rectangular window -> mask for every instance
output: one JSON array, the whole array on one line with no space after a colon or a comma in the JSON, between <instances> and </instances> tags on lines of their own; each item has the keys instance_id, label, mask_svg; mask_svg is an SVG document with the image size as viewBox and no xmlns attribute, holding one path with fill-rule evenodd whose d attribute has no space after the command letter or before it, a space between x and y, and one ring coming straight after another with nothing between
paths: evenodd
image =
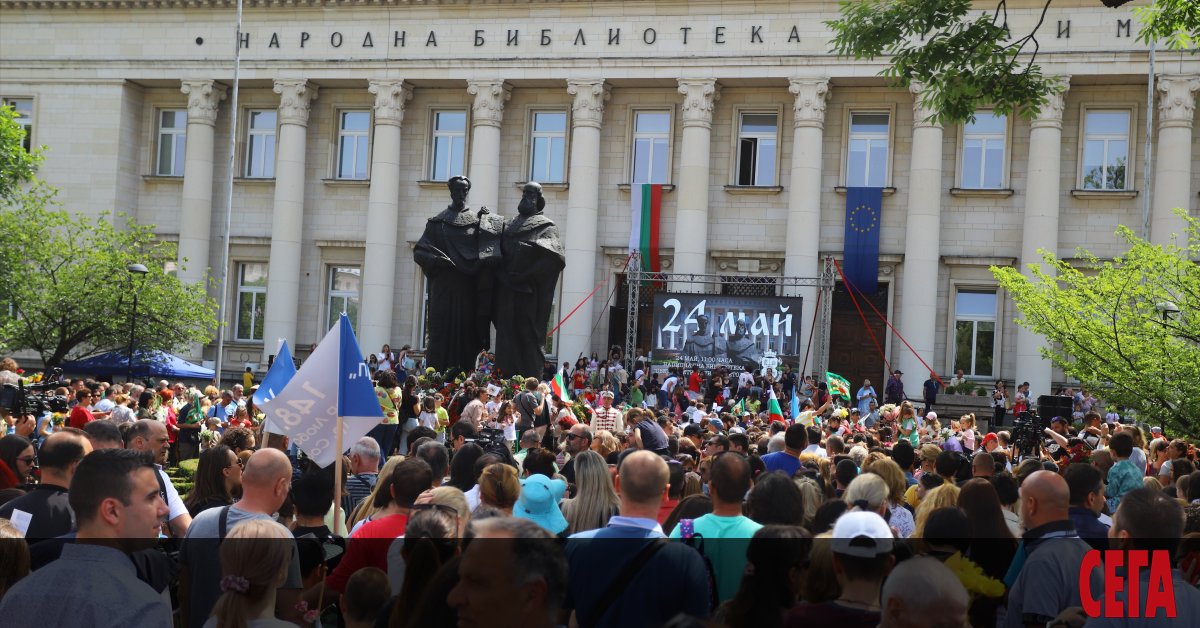
<instances>
[{"instance_id":1,"label":"rectangular window","mask_svg":"<svg viewBox=\"0 0 1200 628\"><path fill-rule=\"evenodd\" d=\"M367 178L369 158L369 140L371 117L370 111L341 111L339 117L338 153L336 179L363 180Z\"/></svg>"},{"instance_id":2,"label":"rectangular window","mask_svg":"<svg viewBox=\"0 0 1200 628\"><path fill-rule=\"evenodd\" d=\"M741 113L739 125L737 165L737 186L776 186L776 172L778 117L776 113Z\"/></svg>"},{"instance_id":3,"label":"rectangular window","mask_svg":"<svg viewBox=\"0 0 1200 628\"><path fill-rule=\"evenodd\" d=\"M994 373L994 363L997 310L997 296L994 291L960 290L956 293L955 310L955 370L962 369L967 376L982 377L992 377Z\"/></svg>"},{"instance_id":4,"label":"rectangular window","mask_svg":"<svg viewBox=\"0 0 1200 628\"><path fill-rule=\"evenodd\" d=\"M980 111L975 113L975 121L964 124L961 160L961 187L968 189L999 189L1005 186L1005 158L1007 130L1007 117L990 111Z\"/></svg>"},{"instance_id":5,"label":"rectangular window","mask_svg":"<svg viewBox=\"0 0 1200 628\"><path fill-rule=\"evenodd\" d=\"M24 130L25 135L21 142L23 148L28 152L32 151L33 113L33 100L28 98L3 99L3 105L10 107L16 114L15 122Z\"/></svg>"},{"instance_id":6,"label":"rectangular window","mask_svg":"<svg viewBox=\"0 0 1200 628\"><path fill-rule=\"evenodd\" d=\"M238 312L235 338L239 340L250 341L263 341L263 329L265 312L268 269L268 263L255 262L238 264L238 290L237 294Z\"/></svg>"},{"instance_id":7,"label":"rectangular window","mask_svg":"<svg viewBox=\"0 0 1200 628\"><path fill-rule=\"evenodd\" d=\"M646 183L656 183L665 184L669 182L669 163L671 120L671 113L666 111L636 111L634 116L631 182L635 184Z\"/></svg>"},{"instance_id":8,"label":"rectangular window","mask_svg":"<svg viewBox=\"0 0 1200 628\"><path fill-rule=\"evenodd\" d=\"M846 187L886 187L888 183L888 170L890 127L890 114L883 112L862 113L852 112L850 116L850 130L846 169Z\"/></svg>"},{"instance_id":9,"label":"rectangular window","mask_svg":"<svg viewBox=\"0 0 1200 628\"><path fill-rule=\"evenodd\" d=\"M464 171L465 157L467 115L465 111L434 111L431 153L430 179L436 181L445 181L454 176L462 175Z\"/></svg>"},{"instance_id":10,"label":"rectangular window","mask_svg":"<svg viewBox=\"0 0 1200 628\"><path fill-rule=\"evenodd\" d=\"M361 267L339 266L330 268L330 275L328 287L328 327L331 328L341 314L345 311L353 329L357 329L358 315L361 290Z\"/></svg>"},{"instance_id":11,"label":"rectangular window","mask_svg":"<svg viewBox=\"0 0 1200 628\"><path fill-rule=\"evenodd\" d=\"M1092 190L1128 190L1126 173L1129 154L1130 110L1084 110L1084 141L1082 165L1082 188Z\"/></svg>"},{"instance_id":12,"label":"rectangular window","mask_svg":"<svg viewBox=\"0 0 1200 628\"><path fill-rule=\"evenodd\" d=\"M247 135L244 176L248 178L274 178L277 112L273 110L262 110L260 111L250 111L248 116L249 120Z\"/></svg>"},{"instance_id":13,"label":"rectangular window","mask_svg":"<svg viewBox=\"0 0 1200 628\"><path fill-rule=\"evenodd\" d=\"M532 113L531 162L529 180L547 183L560 183L565 181L566 139L567 115L565 111L545 111Z\"/></svg>"},{"instance_id":14,"label":"rectangular window","mask_svg":"<svg viewBox=\"0 0 1200 628\"><path fill-rule=\"evenodd\" d=\"M185 160L187 114L186 110L160 110L158 118L158 141L155 174L161 176L183 176Z\"/></svg>"}]
</instances>

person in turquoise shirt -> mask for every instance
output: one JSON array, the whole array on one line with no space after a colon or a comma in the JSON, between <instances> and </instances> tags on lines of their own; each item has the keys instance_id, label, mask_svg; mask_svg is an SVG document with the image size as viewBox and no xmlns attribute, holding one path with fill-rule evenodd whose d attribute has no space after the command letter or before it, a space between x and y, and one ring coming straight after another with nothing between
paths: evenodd
<instances>
[{"instance_id":1,"label":"person in turquoise shirt","mask_svg":"<svg viewBox=\"0 0 1200 628\"><path fill-rule=\"evenodd\" d=\"M720 602L724 602L734 597L739 588L747 559L746 553L752 537L763 526L741 514L743 500L751 485L751 469L745 457L735 451L717 455L710 469L710 494L713 504L713 512L693 520L683 520L671 532L670 539L690 539L711 562Z\"/></svg>"},{"instance_id":2,"label":"person in turquoise shirt","mask_svg":"<svg viewBox=\"0 0 1200 628\"><path fill-rule=\"evenodd\" d=\"M1111 438L1109 445L1113 458L1117 461L1109 471L1107 479L1106 501L1110 511L1115 512L1123 496L1127 493L1142 487L1144 472L1129 460L1133 450L1133 440L1131 435L1125 432L1119 432Z\"/></svg>"}]
</instances>

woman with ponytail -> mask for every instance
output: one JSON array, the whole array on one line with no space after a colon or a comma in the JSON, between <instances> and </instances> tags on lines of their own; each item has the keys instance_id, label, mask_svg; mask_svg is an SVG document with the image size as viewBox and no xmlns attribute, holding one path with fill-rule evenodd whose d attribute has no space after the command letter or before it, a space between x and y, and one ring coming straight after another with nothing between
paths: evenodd
<instances>
[{"instance_id":1,"label":"woman with ponytail","mask_svg":"<svg viewBox=\"0 0 1200 628\"><path fill-rule=\"evenodd\" d=\"M402 628L413 625L410 620L414 615L430 583L441 568L459 553L460 514L456 508L438 503L415 504L404 537L396 540L393 545L401 544L400 553L406 563L402 585L389 613L388 625L392 628Z\"/></svg>"},{"instance_id":2,"label":"woman with ponytail","mask_svg":"<svg viewBox=\"0 0 1200 628\"><path fill-rule=\"evenodd\" d=\"M797 602L805 579L812 542L811 536L804 528L784 525L767 525L757 531L748 545L747 561L739 590L735 597L717 609L717 618L723 625L738 628L776 628L782 626L784 614Z\"/></svg>"},{"instance_id":3,"label":"woman with ponytail","mask_svg":"<svg viewBox=\"0 0 1200 628\"><path fill-rule=\"evenodd\" d=\"M251 519L234 526L220 545L220 556L223 576L220 582L222 594L218 599L211 615L203 628L293 628L293 624L275 618L276 591L285 581L295 545L292 535L284 526L268 519Z\"/></svg>"}]
</instances>

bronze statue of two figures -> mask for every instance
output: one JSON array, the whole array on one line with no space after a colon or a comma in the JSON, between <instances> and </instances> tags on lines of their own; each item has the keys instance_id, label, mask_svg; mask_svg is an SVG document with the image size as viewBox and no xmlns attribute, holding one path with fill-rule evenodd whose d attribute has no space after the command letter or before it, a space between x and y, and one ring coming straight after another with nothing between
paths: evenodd
<instances>
[{"instance_id":1,"label":"bronze statue of two figures","mask_svg":"<svg viewBox=\"0 0 1200 628\"><path fill-rule=\"evenodd\" d=\"M471 184L466 176L448 180L452 202L445 210L430 218L414 252L414 260L423 270L429 283L427 364L441 371L454 367L470 372L481 349L490 348L490 326L496 327L495 366L506 376L539 376L543 369L543 354L556 284L566 261L556 225L542 213L545 203L539 184L531 182L524 186L517 216L508 219L492 213L485 207L473 211L466 203Z\"/></svg>"}]
</instances>

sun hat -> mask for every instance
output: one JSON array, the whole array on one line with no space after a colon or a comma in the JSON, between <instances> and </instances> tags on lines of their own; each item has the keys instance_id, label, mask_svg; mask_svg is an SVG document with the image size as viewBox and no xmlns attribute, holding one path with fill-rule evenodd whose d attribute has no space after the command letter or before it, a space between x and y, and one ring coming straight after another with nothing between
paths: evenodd
<instances>
[{"instance_id":1,"label":"sun hat","mask_svg":"<svg viewBox=\"0 0 1200 628\"><path fill-rule=\"evenodd\" d=\"M530 520L556 535L567 529L568 524L558 505L566 492L567 484L562 480L549 478L539 473L521 480L522 489L520 496L513 508L513 516Z\"/></svg>"},{"instance_id":2,"label":"sun hat","mask_svg":"<svg viewBox=\"0 0 1200 628\"><path fill-rule=\"evenodd\" d=\"M837 519L833 531L832 551L839 554L865 558L874 558L880 555L890 553L893 548L893 535L887 524L881 516L873 512L857 511L844 514Z\"/></svg>"}]
</instances>

